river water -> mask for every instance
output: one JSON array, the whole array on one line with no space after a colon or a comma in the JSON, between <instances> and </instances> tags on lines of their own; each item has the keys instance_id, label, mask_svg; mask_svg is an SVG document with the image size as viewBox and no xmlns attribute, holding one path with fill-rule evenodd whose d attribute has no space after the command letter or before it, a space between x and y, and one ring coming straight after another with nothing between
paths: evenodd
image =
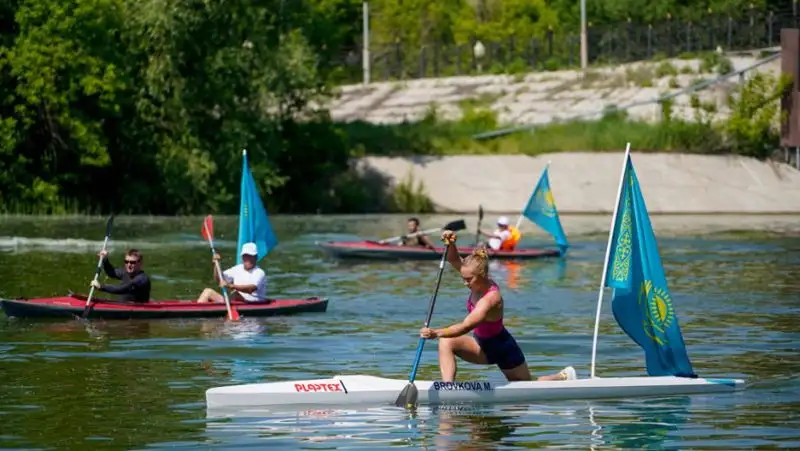
<instances>
[{"instance_id":1,"label":"river water","mask_svg":"<svg viewBox=\"0 0 800 451\"><path fill-rule=\"evenodd\" d=\"M703 377L745 377L747 390L732 394L494 406L455 410L421 407L413 414L394 407L257 413L231 418L207 418L204 393L210 387L238 383L361 374L407 379L439 262L337 262L318 251L315 241L383 237L403 232L404 216L272 217L281 244L262 264L269 276L269 295L283 297L327 296L331 301L327 313L226 322L217 319L130 321L18 320L0 315L0 449L264 449L379 449L402 446L418 449L503 449L526 448L612 449L735 449L800 448L800 216L746 216L653 216L671 293L695 371ZM506 299L506 323L521 344L534 374L543 375L573 364L580 377L588 377L595 307L607 236L608 216L563 216L572 247L567 258L525 262L493 262L491 270ZM0 217L0 297L40 297L87 291L103 236L104 218ZM209 250L199 235L202 218L117 217L110 246L112 262L120 263L124 249L137 246L145 255L145 269L153 276L153 298L192 299L212 280ZM598 355L598 376L643 375L643 352L617 327L607 301L602 312ZM440 327L463 317L466 291L453 271L445 272L432 324ZM235 248L235 217L216 218L217 243L227 264ZM426 346L418 379L438 379L435 344ZM461 377L501 379L494 368L459 364ZM544 236L528 223L526 244L548 243ZM435 227L457 216L424 216L423 227Z\"/></svg>"}]
</instances>

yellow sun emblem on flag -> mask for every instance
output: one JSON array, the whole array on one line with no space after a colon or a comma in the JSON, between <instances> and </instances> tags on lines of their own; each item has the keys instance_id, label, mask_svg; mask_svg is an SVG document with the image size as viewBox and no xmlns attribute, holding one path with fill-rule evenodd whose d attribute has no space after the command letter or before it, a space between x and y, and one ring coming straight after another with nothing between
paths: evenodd
<instances>
[{"instance_id":1,"label":"yellow sun emblem on flag","mask_svg":"<svg viewBox=\"0 0 800 451\"><path fill-rule=\"evenodd\" d=\"M666 289L656 286L649 280L645 280L642 284L640 292L639 301L640 306L645 315L644 322L644 329L649 336L660 345L666 344L666 340L664 336L665 331L671 326L675 318L674 311L670 296Z\"/></svg>"},{"instance_id":2,"label":"yellow sun emblem on flag","mask_svg":"<svg viewBox=\"0 0 800 451\"><path fill-rule=\"evenodd\" d=\"M554 198L550 189L546 189L541 191L537 195L537 203L544 214L549 217L554 217L556 210Z\"/></svg>"}]
</instances>

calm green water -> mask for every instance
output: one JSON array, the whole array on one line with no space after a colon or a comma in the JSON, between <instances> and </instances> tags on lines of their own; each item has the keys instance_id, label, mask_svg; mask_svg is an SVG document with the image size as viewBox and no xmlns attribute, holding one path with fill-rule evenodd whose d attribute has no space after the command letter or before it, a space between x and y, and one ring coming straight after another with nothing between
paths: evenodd
<instances>
[{"instance_id":1,"label":"calm green water","mask_svg":"<svg viewBox=\"0 0 800 451\"><path fill-rule=\"evenodd\" d=\"M413 415L394 408L330 411L274 412L223 420L206 418L204 391L211 387L235 383L332 376L343 372L407 378L439 262L342 264L323 255L313 244L318 240L387 236L403 231L404 216L346 217L273 217L281 244L266 260L270 296L326 296L332 300L327 313L229 323L221 320L93 321L90 328L74 320L30 321L0 317L0 448L35 449L164 449L169 448L378 449L401 446L428 449L568 448L573 449L735 449L800 448L800 356L800 218L654 218L670 287L695 370L703 377L746 377L748 389L736 394L632 400L555 402L544 405L493 406L461 411L421 408ZM549 373L571 363L582 377L588 376L597 289L604 255L608 217L563 217L573 246L567 259L514 263L494 262L492 270L507 299L507 323L522 346L535 374ZM104 218L57 219L0 217L0 297L59 295L71 290L86 292L102 239ZM145 268L154 278L153 298L194 298L211 280L209 250L199 236L201 218L120 217L116 219L111 248L113 262L131 245L145 254ZM607 303L603 307L598 374L602 376L642 375L642 352L616 326ZM432 323L439 326L462 318L466 292L454 272L447 271ZM220 252L228 258L235 247L235 218L216 218ZM435 345L427 345L418 379L438 377ZM501 378L493 368L460 364L460 375ZM443 224L454 216L423 217L424 226Z\"/></svg>"}]
</instances>

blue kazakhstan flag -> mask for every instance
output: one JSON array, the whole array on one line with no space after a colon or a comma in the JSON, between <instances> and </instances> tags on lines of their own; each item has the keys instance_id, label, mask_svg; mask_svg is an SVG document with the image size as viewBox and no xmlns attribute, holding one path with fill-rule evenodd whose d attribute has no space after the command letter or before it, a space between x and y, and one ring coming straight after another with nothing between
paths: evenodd
<instances>
[{"instance_id":1,"label":"blue kazakhstan flag","mask_svg":"<svg viewBox=\"0 0 800 451\"><path fill-rule=\"evenodd\" d=\"M545 231L553 236L562 254L565 253L568 247L568 242L559 218L554 199L550 186L548 171L549 165L545 168L526 206L523 211L523 216L539 226Z\"/></svg>"},{"instance_id":2,"label":"blue kazakhstan flag","mask_svg":"<svg viewBox=\"0 0 800 451\"><path fill-rule=\"evenodd\" d=\"M257 245L258 253L258 261L265 257L278 243L277 238L273 231L265 208L260 197L258 190L247 162L246 149L243 153L243 161L240 194L240 205L237 252L237 264L242 264L242 259L240 254L243 243L253 242Z\"/></svg>"},{"instance_id":3,"label":"blue kazakhstan flag","mask_svg":"<svg viewBox=\"0 0 800 451\"><path fill-rule=\"evenodd\" d=\"M670 375L686 377L696 377L689 359L667 285L656 240L632 161L628 155L625 168L609 256L606 286L614 289L612 303L613 314L621 327L645 352L647 372L651 376L661 376Z\"/></svg>"}]
</instances>

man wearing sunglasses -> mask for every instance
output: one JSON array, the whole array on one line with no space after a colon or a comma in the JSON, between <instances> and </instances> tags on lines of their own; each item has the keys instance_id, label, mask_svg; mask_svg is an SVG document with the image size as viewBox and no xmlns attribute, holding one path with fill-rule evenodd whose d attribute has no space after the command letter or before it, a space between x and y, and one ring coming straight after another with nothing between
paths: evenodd
<instances>
[{"instance_id":1,"label":"man wearing sunglasses","mask_svg":"<svg viewBox=\"0 0 800 451\"><path fill-rule=\"evenodd\" d=\"M150 298L151 283L148 275L142 269L143 258L140 252L136 249L129 249L125 256L125 269L115 269L108 259L106 250L101 251L98 255L103 258L103 267L108 277L121 280L121 283L114 285L106 285L94 280L91 283L95 288L108 293L119 295L121 301L128 301L144 303L149 302Z\"/></svg>"}]
</instances>

